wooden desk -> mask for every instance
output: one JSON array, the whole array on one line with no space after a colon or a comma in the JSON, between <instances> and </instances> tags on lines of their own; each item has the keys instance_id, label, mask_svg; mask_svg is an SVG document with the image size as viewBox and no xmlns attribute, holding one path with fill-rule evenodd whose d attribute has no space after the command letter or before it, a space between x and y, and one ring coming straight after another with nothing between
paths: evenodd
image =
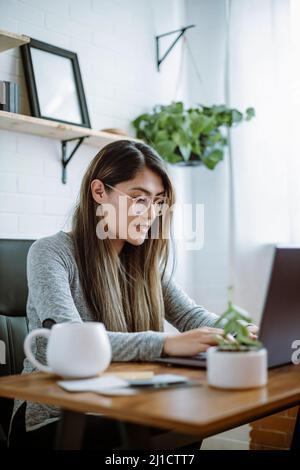
<instances>
[{"instance_id":1,"label":"wooden desk","mask_svg":"<svg viewBox=\"0 0 300 470\"><path fill-rule=\"evenodd\" d=\"M201 439L300 404L300 366L294 365L283 366L269 371L269 381L266 387L251 390L237 391L222 390L209 387L206 382L206 372L198 369L169 366L156 363L131 363L112 363L107 372L117 372L147 370L152 370L156 373L175 373L202 381L199 386L160 390L145 390L134 396L111 397L92 393L69 393L61 389L56 383L57 377L43 373L9 376L0 378L0 396L29 400L58 406L63 410L60 447L65 448L69 445L80 447L84 422L84 413L90 412L97 413L129 423L127 430L132 433L132 439L128 438L127 445L146 449L149 441L145 426L145 435L134 435L134 423L157 427L177 433L184 443L184 436ZM298 414L292 447L300 446L300 419ZM73 433L71 443L68 434ZM77 435L73 435L75 427ZM169 445L167 441L163 445Z\"/></svg>"}]
</instances>

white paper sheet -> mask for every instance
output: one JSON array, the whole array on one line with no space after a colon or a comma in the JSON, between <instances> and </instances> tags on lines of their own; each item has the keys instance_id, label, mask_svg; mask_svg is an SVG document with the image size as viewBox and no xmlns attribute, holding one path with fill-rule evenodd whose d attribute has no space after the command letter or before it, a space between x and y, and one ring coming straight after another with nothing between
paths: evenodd
<instances>
[{"instance_id":1,"label":"white paper sheet","mask_svg":"<svg viewBox=\"0 0 300 470\"><path fill-rule=\"evenodd\" d=\"M129 382L125 380L115 376L111 375L111 376L98 377L89 379L71 380L65 380L57 382L60 387L67 391L72 392L92 392L109 395L131 395L136 394L136 391L128 388L129 386Z\"/></svg>"}]
</instances>

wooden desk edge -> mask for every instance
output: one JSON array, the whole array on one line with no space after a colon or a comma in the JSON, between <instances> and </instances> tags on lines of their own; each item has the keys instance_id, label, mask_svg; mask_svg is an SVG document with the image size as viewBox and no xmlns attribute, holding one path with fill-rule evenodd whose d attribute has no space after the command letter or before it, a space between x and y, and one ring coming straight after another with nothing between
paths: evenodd
<instances>
[{"instance_id":1,"label":"wooden desk edge","mask_svg":"<svg viewBox=\"0 0 300 470\"><path fill-rule=\"evenodd\" d=\"M259 405L254 409L247 409L239 414L231 416L226 416L199 424L182 422L175 419L159 418L137 413L133 416L130 410L126 408L118 409L112 409L100 404L96 406L93 404L93 412L98 412L106 415L114 419L152 426L194 435L203 438L219 433L264 417L284 410L292 407L300 405L300 394L298 391L294 396L285 397ZM13 382L18 375L5 377L6 385L1 384L2 378L0 378L0 396L6 398L27 400L59 407L59 408L81 413L91 412L91 408L88 403L79 401L70 403L63 397L59 398L59 404L56 396L52 400L50 396L46 397L37 393L33 396L32 393L23 390L18 393L11 390L8 382ZM102 397L112 399L117 399L121 397ZM88 394L91 392L84 392Z\"/></svg>"}]
</instances>

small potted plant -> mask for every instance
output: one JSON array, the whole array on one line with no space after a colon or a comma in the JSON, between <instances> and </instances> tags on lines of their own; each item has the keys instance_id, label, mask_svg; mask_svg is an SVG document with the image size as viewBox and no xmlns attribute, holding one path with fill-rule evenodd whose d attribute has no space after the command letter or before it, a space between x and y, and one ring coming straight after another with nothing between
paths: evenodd
<instances>
[{"instance_id":1,"label":"small potted plant","mask_svg":"<svg viewBox=\"0 0 300 470\"><path fill-rule=\"evenodd\" d=\"M267 351L263 346L261 342L250 337L247 325L252 324L252 320L244 311L233 305L230 299L228 303L228 308L220 317L216 323L216 327L221 327L223 330L223 334L217 337L218 346L210 347L207 352L207 376L209 385L221 388L234 389L239 389L260 387L266 385L267 381Z\"/></svg>"},{"instance_id":2,"label":"small potted plant","mask_svg":"<svg viewBox=\"0 0 300 470\"><path fill-rule=\"evenodd\" d=\"M168 163L187 166L196 165L203 165L212 171L223 158L224 151L228 144L227 139L227 130L240 124L243 120L248 121L256 114L253 108L247 108L244 114L236 109L221 105L206 106L199 104L186 109L182 102L173 102L168 105L156 105L150 113L141 114L132 123L136 131L136 136L154 147L157 151Z\"/></svg>"}]
</instances>

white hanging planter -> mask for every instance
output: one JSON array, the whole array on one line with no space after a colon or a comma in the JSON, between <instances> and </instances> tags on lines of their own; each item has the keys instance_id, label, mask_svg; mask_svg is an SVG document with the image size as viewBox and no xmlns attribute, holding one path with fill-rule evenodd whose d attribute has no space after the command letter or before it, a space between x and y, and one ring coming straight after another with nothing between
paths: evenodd
<instances>
[{"instance_id":1,"label":"white hanging planter","mask_svg":"<svg viewBox=\"0 0 300 470\"><path fill-rule=\"evenodd\" d=\"M207 374L208 384L215 387L229 389L241 389L261 387L267 384L268 377L267 370L267 349L261 348L256 350L238 351L234 350L226 351L219 349L219 347L210 347L207 352Z\"/></svg>"}]
</instances>

